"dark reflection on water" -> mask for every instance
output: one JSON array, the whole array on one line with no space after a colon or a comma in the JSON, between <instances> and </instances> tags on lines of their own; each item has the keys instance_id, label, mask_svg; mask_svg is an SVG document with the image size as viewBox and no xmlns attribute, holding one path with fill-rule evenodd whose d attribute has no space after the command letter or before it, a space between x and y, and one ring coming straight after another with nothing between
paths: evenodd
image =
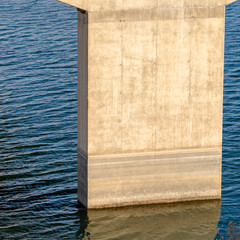
<instances>
[{"instance_id":1,"label":"dark reflection on water","mask_svg":"<svg viewBox=\"0 0 240 240\"><path fill-rule=\"evenodd\" d=\"M208 202L204 202L184 203L163 205L142 206L123 208L100 210L88 210L88 216L80 213L80 217L81 221L85 220L79 230L77 236L84 236L84 239L91 239L112 240L117 239L121 240L134 239L138 240L153 239L180 240L178 239L191 240L200 240L213 239L217 232L217 227L220 215L220 201L212 201Z\"/></svg>"},{"instance_id":2,"label":"dark reflection on water","mask_svg":"<svg viewBox=\"0 0 240 240\"><path fill-rule=\"evenodd\" d=\"M78 213L79 221L79 228L76 234L76 237L79 239L90 239L90 235L91 235L87 230L89 224L89 220L88 213L86 209L79 209Z\"/></svg>"},{"instance_id":3,"label":"dark reflection on water","mask_svg":"<svg viewBox=\"0 0 240 240\"><path fill-rule=\"evenodd\" d=\"M77 208L77 10L54 0L0 0L0 7L0 239L89 239L93 240L114 239L213 239L218 227L217 239L226 238L231 231L238 235L240 212L240 94L240 1L227 7L226 19L225 62L223 147L223 166L222 189L221 214L219 224L220 202L205 202L148 206L102 210L85 212Z\"/></svg>"}]
</instances>

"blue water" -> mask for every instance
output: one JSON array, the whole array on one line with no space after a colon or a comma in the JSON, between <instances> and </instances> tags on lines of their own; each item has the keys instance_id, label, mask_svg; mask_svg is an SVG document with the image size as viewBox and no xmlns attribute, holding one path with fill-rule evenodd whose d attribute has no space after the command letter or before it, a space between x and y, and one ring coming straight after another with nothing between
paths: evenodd
<instances>
[{"instance_id":1,"label":"blue water","mask_svg":"<svg viewBox=\"0 0 240 240\"><path fill-rule=\"evenodd\" d=\"M229 230L233 231L231 239L240 239L233 234L239 234L240 208L240 1L228 6L226 13L224 102L222 201L201 202L135 207L93 211L85 212L78 208L77 199L77 42L77 13L76 9L53 0L1 0L0 5L0 239L122 239L167 239L171 240L184 239L230 239Z\"/></svg>"}]
</instances>

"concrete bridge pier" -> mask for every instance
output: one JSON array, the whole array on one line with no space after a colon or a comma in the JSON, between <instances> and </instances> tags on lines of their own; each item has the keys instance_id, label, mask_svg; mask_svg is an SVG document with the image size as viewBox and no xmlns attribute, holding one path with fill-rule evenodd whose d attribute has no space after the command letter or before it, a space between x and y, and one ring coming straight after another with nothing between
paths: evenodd
<instances>
[{"instance_id":1,"label":"concrete bridge pier","mask_svg":"<svg viewBox=\"0 0 240 240\"><path fill-rule=\"evenodd\" d=\"M235 0L72 0L60 0L78 8L78 68L78 183L78 199L86 208L101 208L139 204L162 203L194 200L221 199L221 166L224 52L225 6Z\"/></svg>"}]
</instances>

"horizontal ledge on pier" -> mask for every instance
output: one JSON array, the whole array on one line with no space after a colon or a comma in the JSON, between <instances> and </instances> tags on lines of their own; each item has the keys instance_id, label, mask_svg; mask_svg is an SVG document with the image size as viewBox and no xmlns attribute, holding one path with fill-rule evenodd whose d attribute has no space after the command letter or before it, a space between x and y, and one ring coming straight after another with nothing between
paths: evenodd
<instances>
[{"instance_id":1,"label":"horizontal ledge on pier","mask_svg":"<svg viewBox=\"0 0 240 240\"><path fill-rule=\"evenodd\" d=\"M180 0L171 0L173 1L165 0L144 0L140 1L128 0L107 0L109 1L103 0L57 0L59 1L78 8L86 10L90 12L102 11L111 10L120 10L139 9L164 8L175 8L194 7L198 8L207 7L211 7L224 6L236 1L237 0Z\"/></svg>"}]
</instances>

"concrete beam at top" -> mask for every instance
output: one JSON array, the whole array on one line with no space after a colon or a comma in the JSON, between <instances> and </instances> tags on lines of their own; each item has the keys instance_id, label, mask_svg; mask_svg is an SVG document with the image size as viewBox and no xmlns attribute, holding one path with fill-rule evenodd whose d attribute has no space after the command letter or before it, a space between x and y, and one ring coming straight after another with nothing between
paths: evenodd
<instances>
[{"instance_id":1,"label":"concrete beam at top","mask_svg":"<svg viewBox=\"0 0 240 240\"><path fill-rule=\"evenodd\" d=\"M81 9L91 12L98 11L124 10L135 9L144 9L155 8L184 7L214 7L227 5L237 0L140 0L136 1L132 0L57 0L62 2L75 7Z\"/></svg>"}]
</instances>

